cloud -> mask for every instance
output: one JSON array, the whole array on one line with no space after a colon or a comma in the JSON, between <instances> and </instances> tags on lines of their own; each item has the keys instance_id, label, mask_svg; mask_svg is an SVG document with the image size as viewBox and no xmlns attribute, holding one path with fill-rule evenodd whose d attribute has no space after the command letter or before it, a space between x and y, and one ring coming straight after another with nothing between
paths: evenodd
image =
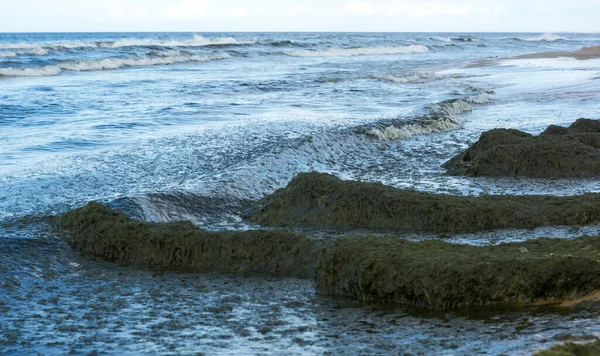
<instances>
[{"instance_id":1,"label":"cloud","mask_svg":"<svg viewBox=\"0 0 600 356\"><path fill-rule=\"evenodd\" d=\"M294 8L293 13L298 15L305 14L309 13L310 12L306 5L298 5Z\"/></svg>"},{"instance_id":2,"label":"cloud","mask_svg":"<svg viewBox=\"0 0 600 356\"><path fill-rule=\"evenodd\" d=\"M118 19L123 17L125 13L125 7L120 3L114 2L110 2L109 4L108 2L106 9L107 17L111 19Z\"/></svg>"},{"instance_id":3,"label":"cloud","mask_svg":"<svg viewBox=\"0 0 600 356\"><path fill-rule=\"evenodd\" d=\"M372 6L369 2L356 1L352 1L347 3L346 2L345 11L355 16L358 16L373 15L375 12Z\"/></svg>"},{"instance_id":4,"label":"cloud","mask_svg":"<svg viewBox=\"0 0 600 356\"><path fill-rule=\"evenodd\" d=\"M198 19L207 16L209 10L211 6L211 0L179 0L178 4L171 6L167 9L167 15L170 19L177 20L189 20Z\"/></svg>"},{"instance_id":5,"label":"cloud","mask_svg":"<svg viewBox=\"0 0 600 356\"><path fill-rule=\"evenodd\" d=\"M481 2L468 2L470 1L455 2L451 4L438 1L429 1L425 2L419 1L397 1L390 4L388 11L388 15L400 15L414 17L429 17L449 15L462 15L487 13L500 14L504 11L502 8L498 6L481 5Z\"/></svg>"}]
</instances>

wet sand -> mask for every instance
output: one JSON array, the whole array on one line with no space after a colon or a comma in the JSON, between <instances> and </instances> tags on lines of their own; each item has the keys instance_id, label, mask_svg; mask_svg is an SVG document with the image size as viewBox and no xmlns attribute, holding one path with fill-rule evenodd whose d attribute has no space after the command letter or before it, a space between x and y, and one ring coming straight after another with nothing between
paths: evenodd
<instances>
[{"instance_id":1,"label":"wet sand","mask_svg":"<svg viewBox=\"0 0 600 356\"><path fill-rule=\"evenodd\" d=\"M594 46L590 47L585 47L575 51L563 51L547 52L533 53L516 56L481 60L473 62L464 68L479 68L497 65L502 61L508 61L518 59L544 59L567 58L572 58L578 60L587 60L600 58L600 46Z\"/></svg>"},{"instance_id":2,"label":"wet sand","mask_svg":"<svg viewBox=\"0 0 600 356\"><path fill-rule=\"evenodd\" d=\"M558 58L562 57L569 58L573 58L579 60L587 60L596 58L600 58L600 46L595 46L591 47L585 47L579 50L573 51L567 51L545 52L528 54L517 56L507 58L509 59L529 59Z\"/></svg>"}]
</instances>

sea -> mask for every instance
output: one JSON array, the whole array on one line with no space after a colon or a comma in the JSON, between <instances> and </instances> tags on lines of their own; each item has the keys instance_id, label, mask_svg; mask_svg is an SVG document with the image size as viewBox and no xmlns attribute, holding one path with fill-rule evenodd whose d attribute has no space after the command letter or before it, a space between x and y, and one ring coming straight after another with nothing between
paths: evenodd
<instances>
[{"instance_id":1,"label":"sea","mask_svg":"<svg viewBox=\"0 0 600 356\"><path fill-rule=\"evenodd\" d=\"M599 179L470 178L447 176L440 165L476 141L482 132L494 128L516 128L536 135L552 124L566 126L579 118L600 119L600 59L549 58L511 59L507 57L540 52L569 51L600 45L600 33L0 33L0 355L119 354L207 354L372 355L376 354L439 355L492 354L526 355L572 337L600 337L599 303L566 308L477 309L434 312L405 307L364 303L321 295L309 279L166 272L111 264L73 251L53 225L53 217L94 200L129 213L138 220L162 222L186 219L207 230L241 230L258 228L241 218L241 207L286 185L298 172L328 172L344 179L377 182L401 188L456 195L509 194L572 195L600 191ZM600 226L558 227L523 230L505 230L466 235L442 236L451 243L490 244L547 236L568 238L600 232ZM406 234L410 240L442 238L433 234Z\"/></svg>"}]
</instances>

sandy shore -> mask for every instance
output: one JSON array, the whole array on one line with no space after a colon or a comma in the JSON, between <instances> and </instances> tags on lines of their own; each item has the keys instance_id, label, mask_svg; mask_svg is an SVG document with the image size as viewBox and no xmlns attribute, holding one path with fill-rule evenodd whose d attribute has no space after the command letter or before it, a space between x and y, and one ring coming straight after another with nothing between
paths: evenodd
<instances>
[{"instance_id":1,"label":"sandy shore","mask_svg":"<svg viewBox=\"0 0 600 356\"><path fill-rule=\"evenodd\" d=\"M568 51L546 52L539 53L535 53L512 57L506 59L527 59L550 58L557 58L561 57L572 58L579 60L587 60L596 58L600 58L600 46L594 46L592 47L585 47L579 50L570 52Z\"/></svg>"},{"instance_id":2,"label":"sandy shore","mask_svg":"<svg viewBox=\"0 0 600 356\"><path fill-rule=\"evenodd\" d=\"M600 46L594 46L592 47L587 47L574 51L560 51L550 52L532 53L518 56L489 59L480 60L470 64L465 68L476 68L497 65L500 61L518 59L542 59L565 58L571 58L579 60L588 60L598 58L600 58Z\"/></svg>"}]
</instances>

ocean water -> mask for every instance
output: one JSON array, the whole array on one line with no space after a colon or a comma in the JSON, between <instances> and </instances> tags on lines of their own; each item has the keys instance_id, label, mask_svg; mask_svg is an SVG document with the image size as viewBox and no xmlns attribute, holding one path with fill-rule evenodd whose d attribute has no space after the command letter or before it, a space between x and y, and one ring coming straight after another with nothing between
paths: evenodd
<instances>
[{"instance_id":1,"label":"ocean water","mask_svg":"<svg viewBox=\"0 0 600 356\"><path fill-rule=\"evenodd\" d=\"M239 216L240 205L283 186L297 173L314 170L333 173L343 178L380 182L397 187L463 195L494 194L530 194L569 195L600 191L599 180L560 180L445 177L441 164L476 140L482 131L503 126L538 134L549 124L566 125L581 117L600 119L600 60L550 59L499 60L492 66L471 67L474 61L547 51L569 51L600 44L600 34L456 33L43 33L35 34L0 34L0 351L5 354L126 353L218 354L280 352L296 354L381 354L404 352L411 354L525 354L561 341L565 334L600 335L600 324L595 317L599 304L563 310L537 309L426 314L397 307L367 306L319 295L310 281L261 277L243 278L212 275L165 273L126 268L90 259L68 248L47 219L95 199L125 210L140 219L154 221L188 220L208 229L254 229ZM454 236L451 242L483 244L545 236L569 237L599 232L597 225L577 230L561 227L524 231L500 231L471 236ZM406 236L417 239L436 236Z\"/></svg>"}]
</instances>

